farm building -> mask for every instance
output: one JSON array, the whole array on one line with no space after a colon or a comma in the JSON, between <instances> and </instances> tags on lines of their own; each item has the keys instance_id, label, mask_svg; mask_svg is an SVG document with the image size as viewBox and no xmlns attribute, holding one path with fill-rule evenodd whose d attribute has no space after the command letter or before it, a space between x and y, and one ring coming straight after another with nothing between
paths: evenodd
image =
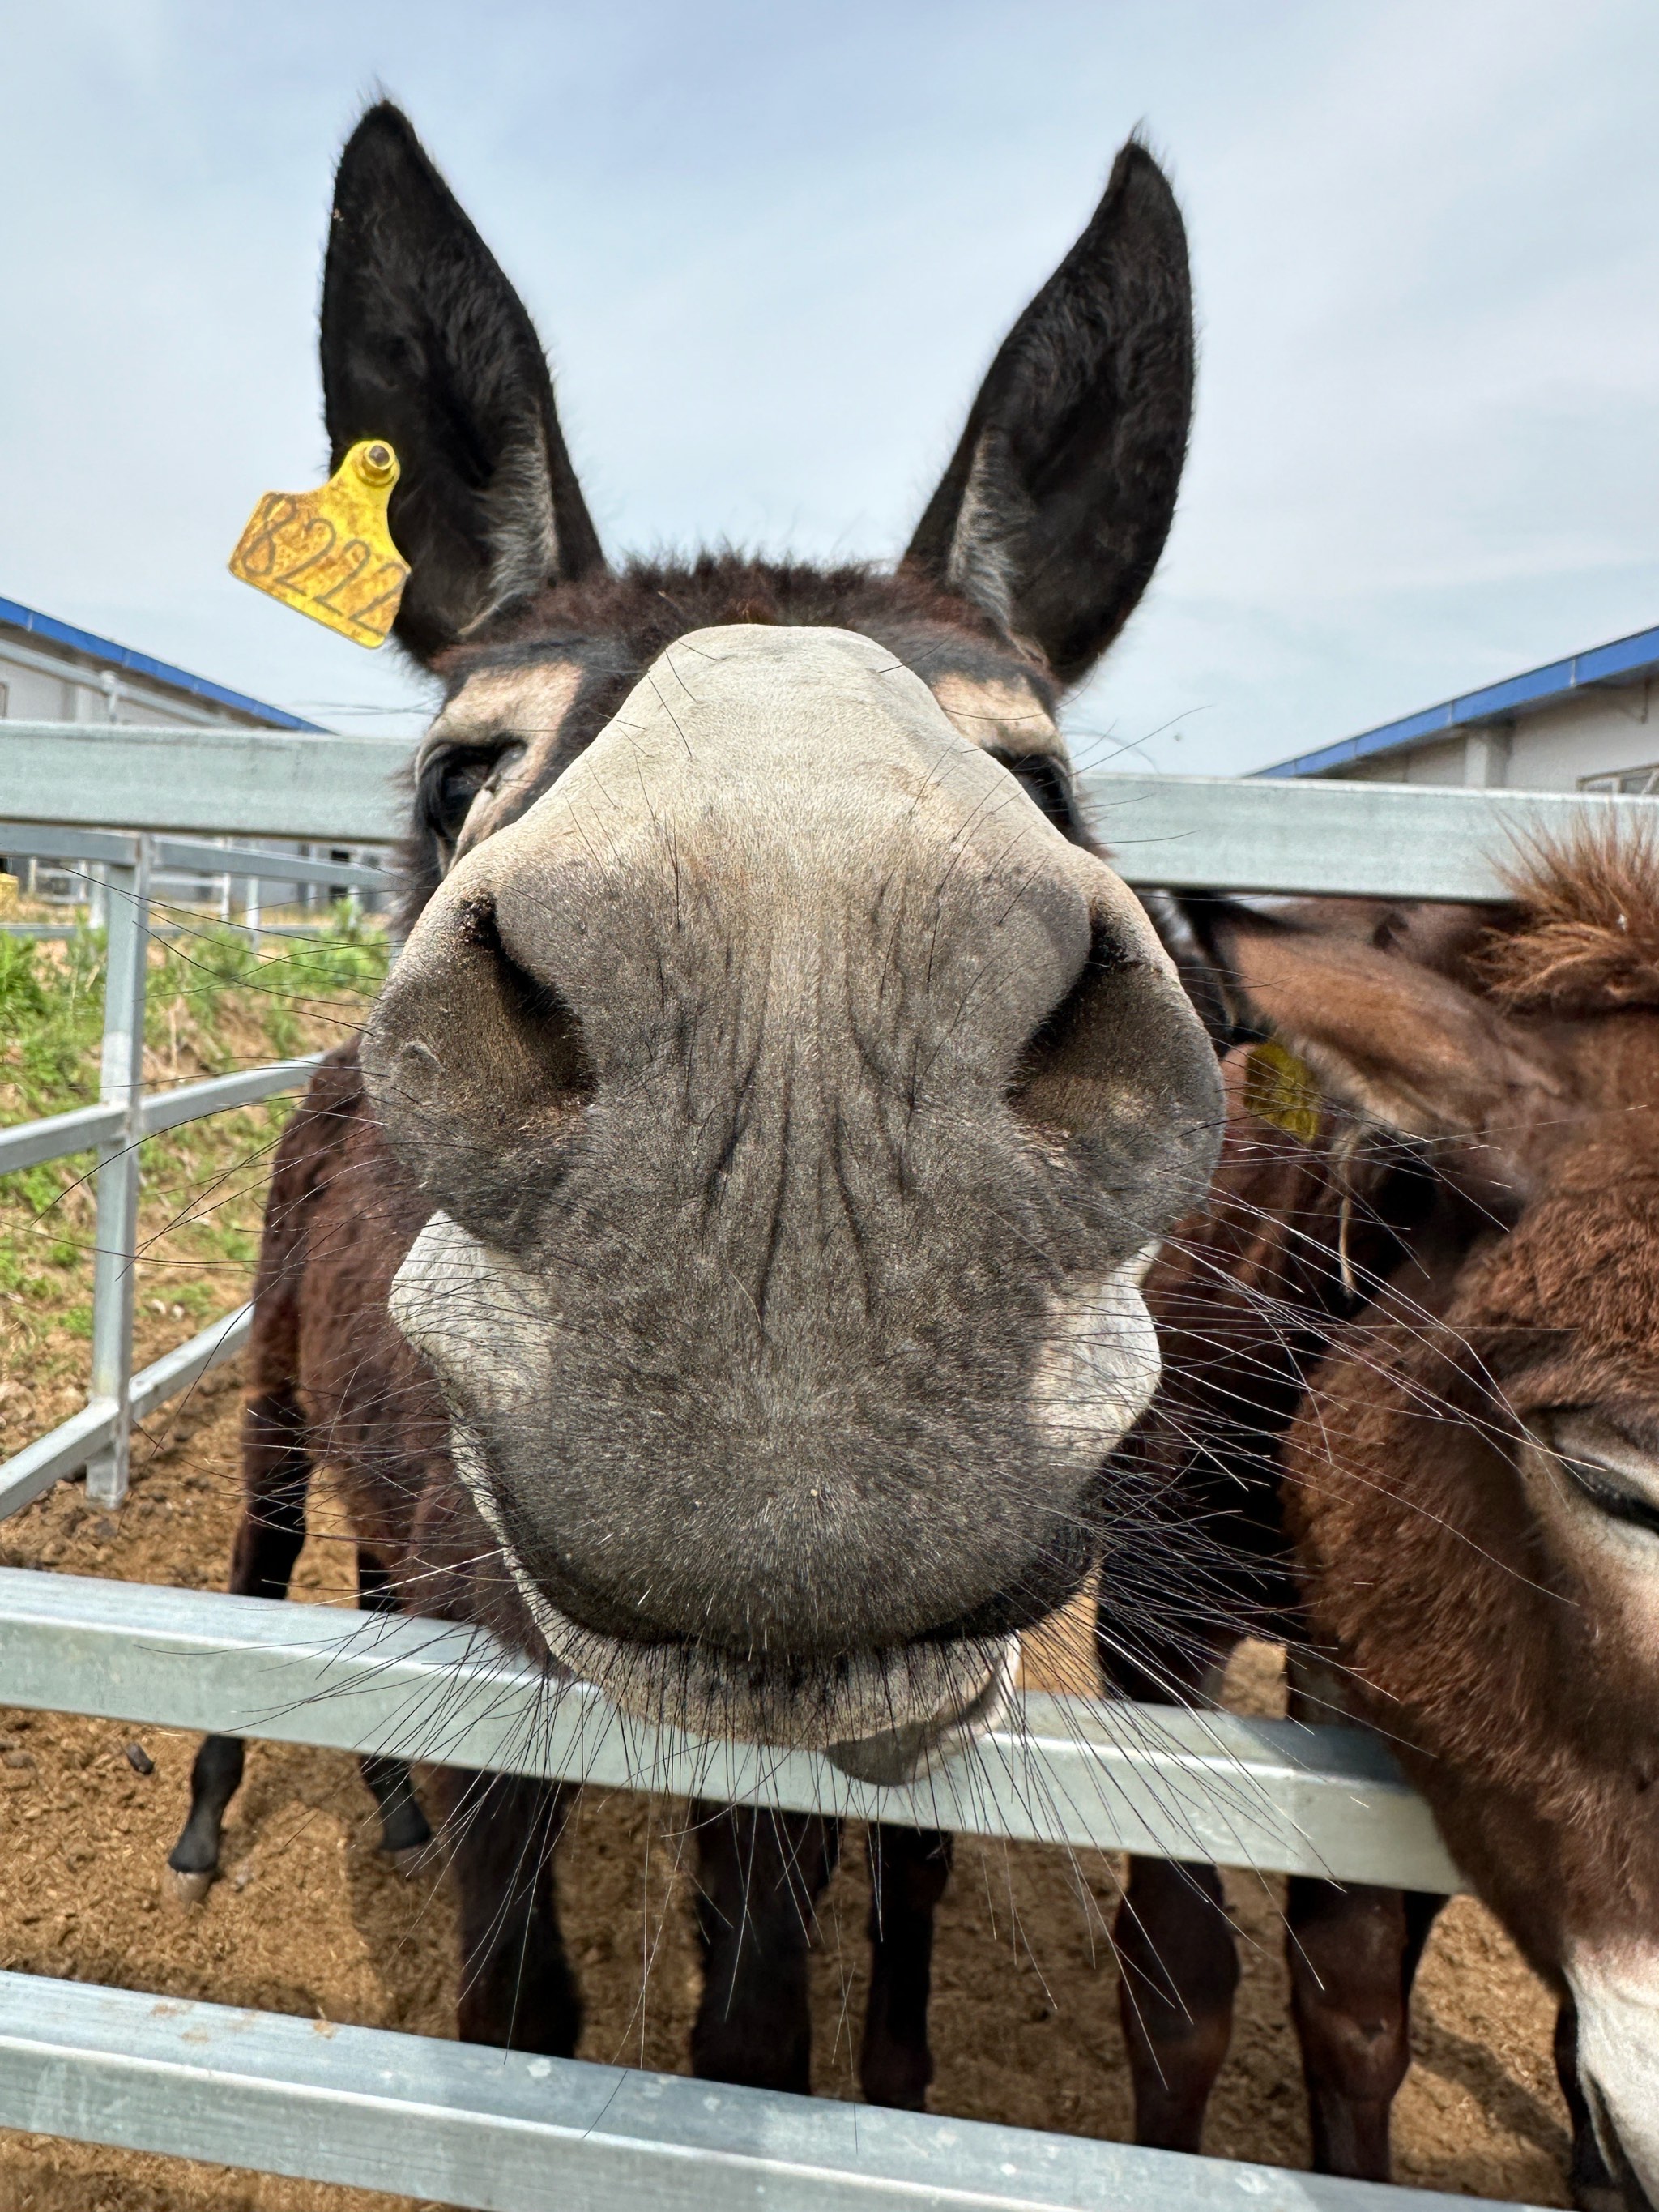
<instances>
[{"instance_id":1,"label":"farm building","mask_svg":"<svg viewBox=\"0 0 1659 2212\"><path fill-rule=\"evenodd\" d=\"M1653 628L1499 681L1261 770L1269 778L1314 777L1413 783L1647 794L1659 791L1659 724L1651 720L1653 684L1659 679L1659 628Z\"/></svg>"},{"instance_id":2,"label":"farm building","mask_svg":"<svg viewBox=\"0 0 1659 2212\"><path fill-rule=\"evenodd\" d=\"M204 678L0 597L0 719L313 731L319 726Z\"/></svg>"},{"instance_id":3,"label":"farm building","mask_svg":"<svg viewBox=\"0 0 1659 2212\"><path fill-rule=\"evenodd\" d=\"M291 713L4 598L0 598L0 726L9 720L312 732L320 727ZM155 878L156 894L164 900L197 904L228 902L228 881L167 872ZM36 894L72 906L88 896L83 875L42 863L19 862ZM324 900L325 889L267 880L261 886L266 908ZM318 847L299 844L291 850L344 864L378 857L357 846Z\"/></svg>"}]
</instances>

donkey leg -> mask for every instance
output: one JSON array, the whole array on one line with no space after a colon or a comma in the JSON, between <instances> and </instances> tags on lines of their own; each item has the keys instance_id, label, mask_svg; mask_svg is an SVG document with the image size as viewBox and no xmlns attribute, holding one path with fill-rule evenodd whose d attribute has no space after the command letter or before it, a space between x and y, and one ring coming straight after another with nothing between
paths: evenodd
<instances>
[{"instance_id":1,"label":"donkey leg","mask_svg":"<svg viewBox=\"0 0 1659 2212\"><path fill-rule=\"evenodd\" d=\"M401 1874L411 1875L424 1863L433 1833L415 1792L409 1764L403 1759L365 1755L359 1759L360 1770L378 1806L381 1825L381 1847ZM356 1548L359 1604L362 1609L379 1613L394 1613L400 1609L386 1570L372 1550L360 1544Z\"/></svg>"},{"instance_id":2,"label":"donkey leg","mask_svg":"<svg viewBox=\"0 0 1659 2212\"><path fill-rule=\"evenodd\" d=\"M244 1411L241 1436L245 1503L234 1541L228 1586L230 1594L284 1599L306 1534L306 1505L313 1463L302 1441L305 1422L293 1390L282 1387L251 1401ZM196 1904L204 1898L218 1869L223 1818L244 1772L245 1745L239 1737L212 1734L203 1740L191 1769L190 1809L182 1832L167 1860L172 1892L179 1903Z\"/></svg>"},{"instance_id":3,"label":"donkey leg","mask_svg":"<svg viewBox=\"0 0 1659 2212\"><path fill-rule=\"evenodd\" d=\"M1136 2142L1145 2147L1199 2153L1206 2106L1229 2046L1239 1972L1236 1940L1215 1868L1134 1856L1113 1933L1120 1971L1119 2008L1133 2084Z\"/></svg>"},{"instance_id":4,"label":"donkey leg","mask_svg":"<svg viewBox=\"0 0 1659 2212\"><path fill-rule=\"evenodd\" d=\"M872 1948L872 1972L860 2057L860 2083L866 2100L873 2105L922 2111L933 2069L927 2031L934 1918L951 1869L952 1838L946 1833L877 1824L868 1829L866 1844L872 1884L869 1934Z\"/></svg>"},{"instance_id":5,"label":"donkey leg","mask_svg":"<svg viewBox=\"0 0 1659 2212\"><path fill-rule=\"evenodd\" d=\"M1286 1948L1291 1972L1293 2015L1303 2053L1316 2171L1382 2183L1390 2179L1389 2120L1392 2103L1409 2065L1409 1996L1415 1972L1442 1898L1363 1885L1340 1886L1307 1877L1293 1877L1288 1885Z\"/></svg>"},{"instance_id":6,"label":"donkey leg","mask_svg":"<svg viewBox=\"0 0 1659 2212\"><path fill-rule=\"evenodd\" d=\"M1198 2154L1207 2102L1230 2045L1239 1972L1236 1939L1215 1868L1132 1856L1127 1885L1115 1917L1112 1936L1119 1967L1118 2006L1131 2075L1137 2145ZM1208 1649L1194 1635L1166 1643L1148 1636L1133 1654L1106 1633L1103 1620L1097 1637L1097 1654L1106 1684L1119 1695L1153 1705L1174 1705L1188 1696L1212 1698L1219 1695L1226 1645Z\"/></svg>"},{"instance_id":7,"label":"donkey leg","mask_svg":"<svg viewBox=\"0 0 1659 2212\"><path fill-rule=\"evenodd\" d=\"M696 1803L691 1808L698 1843L697 1922L704 1965L703 1990L691 2036L692 2071L701 2078L805 2094L810 2090L811 2035L809 1955L814 1910L840 1856L840 1824L814 1816Z\"/></svg>"},{"instance_id":8,"label":"donkey leg","mask_svg":"<svg viewBox=\"0 0 1659 2212\"><path fill-rule=\"evenodd\" d=\"M559 2057L573 2055L581 2027L581 2005L558 1924L553 1852L576 1793L538 1779L447 1768L436 1777L448 1863L458 1899L461 1957L457 2025L460 2040Z\"/></svg>"}]
</instances>

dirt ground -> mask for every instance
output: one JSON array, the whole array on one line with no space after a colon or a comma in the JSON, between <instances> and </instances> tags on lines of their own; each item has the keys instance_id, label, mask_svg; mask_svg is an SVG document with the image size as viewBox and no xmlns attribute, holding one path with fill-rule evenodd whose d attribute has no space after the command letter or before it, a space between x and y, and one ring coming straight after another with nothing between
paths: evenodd
<instances>
[{"instance_id":1,"label":"dirt ground","mask_svg":"<svg viewBox=\"0 0 1659 2212\"><path fill-rule=\"evenodd\" d=\"M372 1804L350 1759L335 1753L257 1744L228 1823L223 1876L204 1905L185 1915L162 1896L161 1866L184 1814L191 1740L142 1730L142 1774L126 1755L132 1732L109 1723L0 1711L0 1964L6 1968L435 2035L453 2033L453 1966L450 1905L439 1877L400 1878L376 1854ZM1115 1907L1115 1863L1103 1857L1079 1877L1063 1851L963 1840L940 1922L933 2013L935 2112L1125 2140L1131 2112L1109 1949L1101 1934ZM1565 2206L1566 2123L1550 2066L1551 2006L1489 1915L1465 1899L1442 1916L1417 1985L1413 2067L1395 2109L1396 2176L1401 2182L1481 2196ZM698 1977L685 1884L675 1876L674 1809L623 1793L591 1791L562 1853L563 1922L588 2008L581 2057L684 2071ZM216 1374L172 1421L161 1449L139 1451L133 1496L118 1520L97 1514L66 1484L0 1528L0 1563L191 1587L221 1587L234 1522L237 1387L234 1369ZM0 2206L21 2212L389 2212L407 2201L0 2133ZM1243 1936L1243 1978L1231 2051L1211 2107L1206 2148L1219 2155L1305 2166L1306 2124L1277 1921L1281 1885L1231 1874L1227 1892ZM824 1907L817 1966L815 2083L821 2094L851 2097L864 1973L862 1852L852 1837ZM300 1565L298 1592L314 1602L345 1599L351 1558L324 1512ZM1255 1646L1234 1672L1235 1703L1272 1710L1273 1656Z\"/></svg>"}]
</instances>

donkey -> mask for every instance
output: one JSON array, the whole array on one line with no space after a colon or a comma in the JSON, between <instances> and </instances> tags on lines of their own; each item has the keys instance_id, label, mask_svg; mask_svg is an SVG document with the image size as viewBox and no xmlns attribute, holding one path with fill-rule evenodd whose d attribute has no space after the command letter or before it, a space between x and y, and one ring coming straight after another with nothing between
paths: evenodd
<instances>
[{"instance_id":1,"label":"donkey","mask_svg":"<svg viewBox=\"0 0 1659 2212\"><path fill-rule=\"evenodd\" d=\"M823 1748L850 1773L904 1779L997 1711L1018 1634L1085 1585L1128 1493L1104 1462L1156 1386L1158 1351L1139 1285L1158 1238L1202 1193L1219 1141L1217 1062L1169 954L1080 823L1054 710L1119 632L1152 574L1170 523L1190 416L1194 344L1183 227L1169 185L1143 146L1125 145L1089 227L999 351L896 572L704 556L608 568L560 433L546 362L526 311L397 110L368 112L339 163L323 290L320 352L331 451L384 437L403 460L390 522L412 570L395 634L445 701L416 758L401 956L360 1042L330 1056L278 1148L256 1291L235 1591L285 1594L315 1462L334 1470L357 1531L362 1601L472 1623L652 1723ZM704 2073L805 2087L805 1926L835 1852L824 1823L709 1813L700 1829L708 1977L692 2056ZM580 2010L559 1942L549 1851L566 1798L539 1783L451 1776L441 1783L461 1902L465 2038L568 2052ZM866 2094L919 2104L926 2072L914 2035L945 1841L896 1832L875 1840L884 1882ZM173 1869L195 1894L210 1880L242 1747L207 1740ZM401 1765L367 1764L393 1850L417 1849L428 1831ZM1177 1578L1180 1562L1146 1538L1116 1545L1126 1574Z\"/></svg>"},{"instance_id":2,"label":"donkey","mask_svg":"<svg viewBox=\"0 0 1659 2212\"><path fill-rule=\"evenodd\" d=\"M1286 1098L1285 1062L1247 1038L1227 1058L1230 1122L1213 1201L1202 1222L1169 1244L1147 1287L1164 1346L1166 1385L1131 1448L1229 1516L1240 1550L1236 1595L1311 1644L1291 1707L1311 1719L1346 1708L1389 1735L1466 1875L1561 2002L1556 2059L1574 2124L1574 2193L1585 2206L1645 2208L1659 2198L1659 848L1597 839L1528 864L1507 911L1309 902L1272 914L1221 905L1203 923L1250 1024L1300 1056L1322 1095ZM1287 1946L1320 2166L1385 2180L1390 2104L1407 2067L1410 1984L1440 1899L1293 1880ZM1213 1880L1137 1862L1119 1929L1140 2137L1192 2148L1226 2042L1237 1962ZM1193 1675L1188 1651L1164 1654L1157 1686ZM1146 1659L1105 1649L1119 1680Z\"/></svg>"}]
</instances>

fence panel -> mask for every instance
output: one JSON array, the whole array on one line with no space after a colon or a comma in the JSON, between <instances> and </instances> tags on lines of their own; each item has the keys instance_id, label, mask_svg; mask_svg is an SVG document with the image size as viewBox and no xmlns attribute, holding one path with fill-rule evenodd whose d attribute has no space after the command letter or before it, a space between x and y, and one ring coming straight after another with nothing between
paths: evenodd
<instances>
[{"instance_id":1,"label":"fence panel","mask_svg":"<svg viewBox=\"0 0 1659 2212\"><path fill-rule=\"evenodd\" d=\"M1491 902L1508 896L1505 865L1522 858L1536 841L1563 838L1578 823L1644 824L1650 835L1659 830L1659 799L1340 781L1137 776L1104 772L1080 779L1091 821L1123 878L1138 887Z\"/></svg>"},{"instance_id":2,"label":"fence panel","mask_svg":"<svg viewBox=\"0 0 1659 2212\"><path fill-rule=\"evenodd\" d=\"M315 1054L147 1095L143 1065L151 870L156 866L211 869L226 875L383 888L385 872L359 865L307 860L275 853L61 824L0 820L0 851L78 860L100 868L107 920L100 1103L0 1130L0 1174L15 1172L89 1148L97 1151L91 1377L88 1406L0 1466L0 1517L25 1505L52 1483L85 1465L88 1498L113 1510L128 1493L131 1423L234 1352L246 1336L245 1312L213 1325L134 1378L131 1372L133 1307L142 1139L210 1114L234 1109L302 1085L322 1056ZM162 747L153 757L173 763L200 762L191 744ZM80 726L10 726L33 730L74 735ZM150 732L149 737L181 739L216 733ZM3 787L15 799L19 780L14 772ZM65 799L66 775L58 777L58 803ZM175 803L162 795L158 804L164 813Z\"/></svg>"},{"instance_id":3,"label":"fence panel","mask_svg":"<svg viewBox=\"0 0 1659 2212\"><path fill-rule=\"evenodd\" d=\"M1126 879L1137 886L1486 900L1503 897L1503 859L1540 834L1558 835L1577 818L1659 821L1659 799L1360 782L1153 776L1112 771L1084 775L1079 785L1094 823ZM404 834L408 805L398 787L410 748L399 740L292 733L152 730L8 721L0 753L0 818L96 827L117 819L134 829L390 843Z\"/></svg>"}]
</instances>

